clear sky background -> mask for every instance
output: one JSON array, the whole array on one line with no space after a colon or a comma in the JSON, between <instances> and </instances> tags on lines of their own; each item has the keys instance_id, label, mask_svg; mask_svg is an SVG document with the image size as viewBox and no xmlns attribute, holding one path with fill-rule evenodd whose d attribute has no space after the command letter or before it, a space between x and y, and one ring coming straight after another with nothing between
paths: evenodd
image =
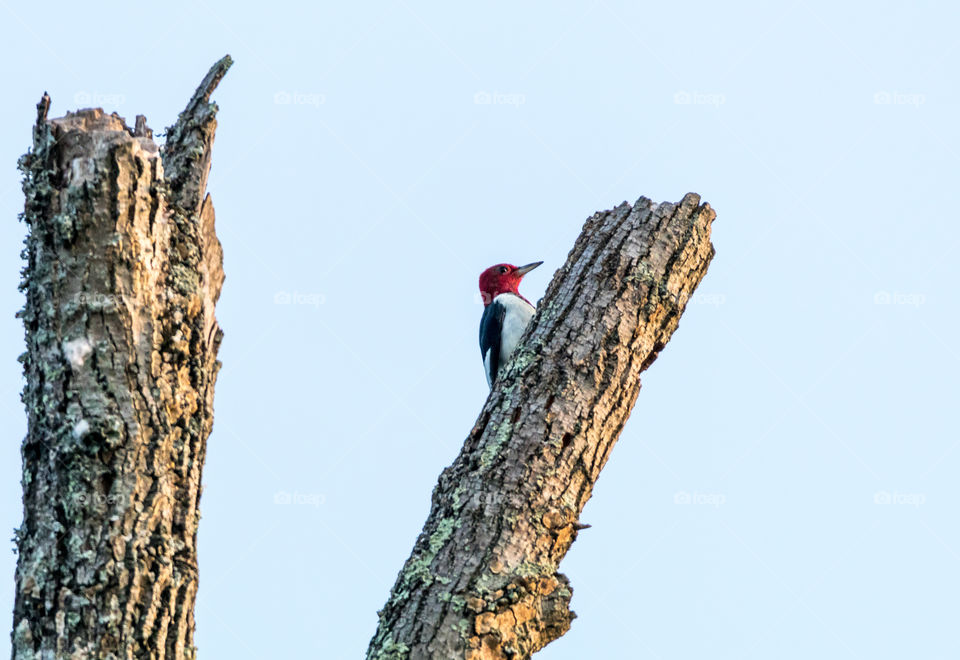
<instances>
[{"instance_id":1,"label":"clear sky background","mask_svg":"<svg viewBox=\"0 0 960 660\"><path fill-rule=\"evenodd\" d=\"M779 658L946 659L960 656L960 575L957 290L960 238L956 196L960 156L957 7L950 3L731 2L641 3L612 1L473 4L404 0L364 3L165 3L35 4L1 1L2 130L0 148L0 408L5 430L0 456L0 528L9 532L21 522L19 447L26 430L21 403L19 257L24 229L16 158L28 149L37 99L49 90L53 116L94 104L132 119L142 112L156 132L171 124L210 65L228 51L237 62L214 95L221 107L211 182L227 277L217 314L226 333L202 498L197 641L202 658L356 658L362 656L392 584L425 520L437 475L456 455L487 395L477 342L477 275L494 262L546 261L521 288L538 300L590 214L642 196L671 202L694 190L715 207L715 260L671 343L646 375L637 406L584 513L585 530L561 567L573 583L577 621L538 658ZM1 553L0 612L11 618L15 555Z\"/></svg>"}]
</instances>

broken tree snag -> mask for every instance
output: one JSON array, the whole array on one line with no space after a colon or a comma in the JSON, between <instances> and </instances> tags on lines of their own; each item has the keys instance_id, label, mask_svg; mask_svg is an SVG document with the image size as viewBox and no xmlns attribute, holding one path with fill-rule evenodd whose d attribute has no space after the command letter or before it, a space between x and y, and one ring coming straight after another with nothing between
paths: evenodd
<instances>
[{"instance_id":1,"label":"broken tree snag","mask_svg":"<svg viewBox=\"0 0 960 660\"><path fill-rule=\"evenodd\" d=\"M229 56L217 64L175 124L161 153L141 115L131 130L121 117L91 108L48 120L49 96L39 103L32 150L21 159L27 229L24 276L26 353L22 357L26 382L23 396L29 427L22 448L24 521L16 533L18 558L13 629L13 659L59 658L193 658L194 605L197 588L196 539L201 478L206 442L212 427L214 386L219 365L216 356L222 335L213 313L223 280L221 247L215 235L213 206L205 190L217 110L208 97L230 63Z\"/></svg>"},{"instance_id":2,"label":"broken tree snag","mask_svg":"<svg viewBox=\"0 0 960 660\"><path fill-rule=\"evenodd\" d=\"M572 588L557 567L582 527L578 518L638 396L641 373L654 361L675 330L689 298L705 274L714 252L709 238L714 211L690 193L678 204L655 204L645 198L590 217L563 267L556 273L515 354L498 379L457 460L441 474L427 522L393 588L368 651L368 658L464 658L473 659L526 658L567 631L575 614L569 609Z\"/></svg>"}]
</instances>

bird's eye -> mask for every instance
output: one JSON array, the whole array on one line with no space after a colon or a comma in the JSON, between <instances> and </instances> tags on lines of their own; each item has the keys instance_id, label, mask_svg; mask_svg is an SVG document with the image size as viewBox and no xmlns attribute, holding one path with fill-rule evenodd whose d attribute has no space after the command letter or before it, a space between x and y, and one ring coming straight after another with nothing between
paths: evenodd
<instances>
[{"instance_id":1,"label":"bird's eye","mask_svg":"<svg viewBox=\"0 0 960 660\"><path fill-rule=\"evenodd\" d=\"M499 271L501 274L505 274L508 272L508 268L504 266L499 267Z\"/></svg>"}]
</instances>

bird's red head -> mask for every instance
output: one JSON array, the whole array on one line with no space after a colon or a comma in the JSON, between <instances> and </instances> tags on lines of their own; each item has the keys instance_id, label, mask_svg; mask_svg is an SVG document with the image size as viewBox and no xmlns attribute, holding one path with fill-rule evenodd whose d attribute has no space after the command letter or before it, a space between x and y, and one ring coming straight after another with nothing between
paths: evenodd
<instances>
[{"instance_id":1,"label":"bird's red head","mask_svg":"<svg viewBox=\"0 0 960 660\"><path fill-rule=\"evenodd\" d=\"M523 277L544 262L540 261L518 267L511 264L499 264L492 266L481 273L479 280L479 286L484 305L489 305L498 294L505 293L513 293L519 296L518 287Z\"/></svg>"}]
</instances>

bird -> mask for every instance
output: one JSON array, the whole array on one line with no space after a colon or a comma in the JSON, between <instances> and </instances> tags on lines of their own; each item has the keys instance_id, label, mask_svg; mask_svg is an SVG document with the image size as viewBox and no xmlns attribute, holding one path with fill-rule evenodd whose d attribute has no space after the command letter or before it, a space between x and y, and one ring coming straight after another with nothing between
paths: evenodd
<instances>
[{"instance_id":1,"label":"bird","mask_svg":"<svg viewBox=\"0 0 960 660\"><path fill-rule=\"evenodd\" d=\"M497 264L484 270L479 277L479 286L484 307L479 330L479 342L488 385L492 389L500 368L505 365L515 349L523 332L534 314L536 308L518 292L519 284L525 275L544 263L537 261L520 267L505 263Z\"/></svg>"}]
</instances>

